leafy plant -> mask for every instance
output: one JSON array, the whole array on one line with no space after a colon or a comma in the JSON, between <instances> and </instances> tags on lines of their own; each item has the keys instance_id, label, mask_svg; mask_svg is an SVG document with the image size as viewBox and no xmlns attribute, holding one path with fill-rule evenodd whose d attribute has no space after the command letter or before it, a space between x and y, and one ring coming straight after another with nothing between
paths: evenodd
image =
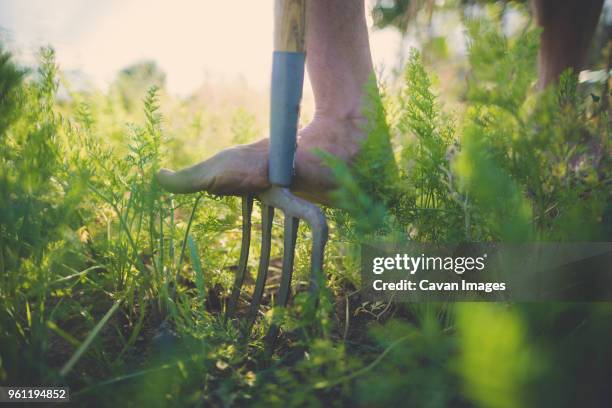
<instances>
[{"instance_id":1,"label":"leafy plant","mask_svg":"<svg viewBox=\"0 0 612 408\"><path fill-rule=\"evenodd\" d=\"M241 143L253 140L261 127L255 114L243 108L218 113L196 98L176 101L164 91L164 75L153 64L141 64L123 71L108 93L72 91L56 66L52 49L42 49L39 70L30 72L17 66L7 52L0 52L0 381L13 384L69 385L77 403L91 405L235 406L240 405L378 406L383 405L447 406L575 406L583 394L591 406L605 401L611 354L602 340L610 336L610 307L603 305L401 304L365 301L359 297L358 244L366 240L386 239L434 242L560 240L608 240L610 195L609 124L605 107L606 94L590 96L572 73L565 73L557 86L541 92L534 88L538 32L530 26L510 37L502 33L499 13L469 23L468 79L458 112L449 112L437 94L436 80L417 51L412 51L397 87L369 82L367 91L365 139L355 162L348 165L321 151L341 187L333 194L342 210L325 209L333 222L326 258L327 286L320 294L318 306L302 291L308 279L308 244L305 227L300 227L293 287L298 288L289 309L275 309L273 300L282 245L276 240L261 315L250 334L241 333L240 319L227 321L221 314L230 291L239 251L239 200L206 195L176 196L162 192L153 176L164 160L176 167L218 148L219 143ZM274 354L267 353L262 340L271 322L283 322L283 331ZM246 288L251 287L261 238L254 232ZM239 301L238 316L249 300L248 293ZM256 208L252 224L257 231L261 218ZM58 87L65 87L68 98L57 98ZM592 389L574 382L573 373Z\"/></svg>"}]
</instances>

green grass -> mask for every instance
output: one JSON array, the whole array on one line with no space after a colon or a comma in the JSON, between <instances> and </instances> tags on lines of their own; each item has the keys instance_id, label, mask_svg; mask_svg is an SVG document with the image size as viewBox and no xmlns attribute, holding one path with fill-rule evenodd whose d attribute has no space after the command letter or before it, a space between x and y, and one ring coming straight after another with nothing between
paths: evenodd
<instances>
[{"instance_id":1,"label":"green grass","mask_svg":"<svg viewBox=\"0 0 612 408\"><path fill-rule=\"evenodd\" d=\"M301 288L287 312L272 311L270 297L275 291L282 248L280 225L275 223L271 275L261 315L249 337L238 332L247 304L240 305L237 321L225 321L222 314L238 259L240 239L240 202L235 198L220 198L202 194L183 196L165 194L152 177L161 164L179 167L210 151L193 145L207 129L222 129L224 144L252 141L262 127L257 116L243 109L222 115L170 99L156 76L138 83L136 68L124 72L108 94L71 92L66 100L56 97L61 76L50 48L41 51L39 72L24 72L5 51L0 55L0 383L15 385L69 385L79 406L345 406L558 406L594 406L603 402L612 360L606 341L612 333L612 309L606 304L499 305L495 304L389 304L368 302L359 297L358 243L374 237L440 242L559 240L610 240L610 161L606 154L610 131L601 89L578 86L572 73L565 74L557 89L534 93L537 34L530 28L510 39L502 35L497 19L484 19L471 23L470 73L459 113L447 112L436 94L435 82L416 52L412 52L397 91L369 84L367 139L354 168L325 156L341 185L335 195L344 210L326 210L333 223L325 264L328 292L315 312L303 288L308 279L308 230L300 227L294 285ZM283 321L283 334L272 356L267 356L262 339L273 315ZM260 216L256 208L249 270L255 272L258 258ZM248 276L246 287L252 290L253 276Z\"/></svg>"}]
</instances>

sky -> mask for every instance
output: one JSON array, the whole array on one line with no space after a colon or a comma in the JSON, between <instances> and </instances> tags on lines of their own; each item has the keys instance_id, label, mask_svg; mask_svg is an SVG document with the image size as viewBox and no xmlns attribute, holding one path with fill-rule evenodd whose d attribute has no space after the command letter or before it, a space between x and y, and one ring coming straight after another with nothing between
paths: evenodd
<instances>
[{"instance_id":1,"label":"sky","mask_svg":"<svg viewBox=\"0 0 612 408\"><path fill-rule=\"evenodd\" d=\"M273 0L81 0L0 0L0 41L15 53L18 60L25 64L34 65L39 46L51 45L55 48L57 61L64 71L81 71L94 85L103 89L108 86L119 70L133 63L147 59L155 60L167 75L167 86L170 92L179 95L187 95L208 78L228 80L242 79L256 89L262 90L268 87L271 68ZM393 67L397 60L399 36L392 28L380 31L371 31L370 37L376 67Z\"/></svg>"}]
</instances>

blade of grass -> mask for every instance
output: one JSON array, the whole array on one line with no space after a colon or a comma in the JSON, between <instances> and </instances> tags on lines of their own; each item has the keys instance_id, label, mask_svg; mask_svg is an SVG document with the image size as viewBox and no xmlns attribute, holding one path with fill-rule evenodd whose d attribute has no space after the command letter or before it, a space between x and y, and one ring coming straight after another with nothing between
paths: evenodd
<instances>
[{"instance_id":1,"label":"blade of grass","mask_svg":"<svg viewBox=\"0 0 612 408\"><path fill-rule=\"evenodd\" d=\"M74 273L70 275L66 276L64 276L51 282L51 284L54 284L62 282L77 277L79 277L90 272L94 270L101 269L105 269L105 267L100 265L95 265L93 266L88 268L82 271ZM75 271L74 269L69 267L65 265L62 265L70 269L70 270Z\"/></svg>"},{"instance_id":2,"label":"blade of grass","mask_svg":"<svg viewBox=\"0 0 612 408\"><path fill-rule=\"evenodd\" d=\"M28 327L32 327L32 320L30 306L28 301L26 299L26 315L28 326Z\"/></svg>"},{"instance_id":3,"label":"blade of grass","mask_svg":"<svg viewBox=\"0 0 612 408\"><path fill-rule=\"evenodd\" d=\"M202 300L201 306L203 307L205 299L205 290L204 277L200 259L196 245L191 235L188 235L187 239L190 250L190 254L193 267L195 271L195 281L199 296Z\"/></svg>"},{"instance_id":4,"label":"blade of grass","mask_svg":"<svg viewBox=\"0 0 612 408\"><path fill-rule=\"evenodd\" d=\"M175 248L174 244L175 222L175 204L172 195L169 200L170 225L169 226L170 230L169 239L169 256L171 263L172 269L168 271L169 275L173 269L174 271L175 263Z\"/></svg>"},{"instance_id":5,"label":"blade of grass","mask_svg":"<svg viewBox=\"0 0 612 408\"><path fill-rule=\"evenodd\" d=\"M176 361L178 362L164 364L158 367L142 370L128 374L116 377L93 385L76 392L71 395L76 396L85 394L99 388L120 382L133 378L136 378L151 373L159 371L164 370L178 366L180 361Z\"/></svg>"},{"instance_id":6,"label":"blade of grass","mask_svg":"<svg viewBox=\"0 0 612 408\"><path fill-rule=\"evenodd\" d=\"M121 304L123 299L118 299L98 323L76 351L60 370L60 375L65 377L69 373L85 352L89 347L98 334L99 334L105 325Z\"/></svg>"},{"instance_id":7,"label":"blade of grass","mask_svg":"<svg viewBox=\"0 0 612 408\"><path fill-rule=\"evenodd\" d=\"M122 349L115 359L113 365L117 364L120 361L124 354L136 341L140 333L143 326L146 313L146 306L143 291L138 291L139 295L138 304L142 306L139 309L139 315L138 320L131 333L130 336Z\"/></svg>"},{"instance_id":8,"label":"blade of grass","mask_svg":"<svg viewBox=\"0 0 612 408\"><path fill-rule=\"evenodd\" d=\"M58 327L55 323L55 322L49 320L48 322L47 320L47 327L53 331L58 335L64 339L66 341L75 347L78 347L80 344L79 340L77 339L69 333Z\"/></svg>"},{"instance_id":9,"label":"blade of grass","mask_svg":"<svg viewBox=\"0 0 612 408\"><path fill-rule=\"evenodd\" d=\"M192 210L190 215L185 233L185 237L182 244L181 249L177 266L177 273L181 266L183 261L185 252L190 229L200 200L203 196L201 193L196 199L192 208Z\"/></svg>"}]
</instances>

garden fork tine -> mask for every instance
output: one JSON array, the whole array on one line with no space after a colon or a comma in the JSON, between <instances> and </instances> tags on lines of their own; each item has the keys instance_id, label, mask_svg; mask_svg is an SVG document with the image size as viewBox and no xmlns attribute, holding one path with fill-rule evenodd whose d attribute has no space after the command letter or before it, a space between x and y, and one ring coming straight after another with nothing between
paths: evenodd
<instances>
[{"instance_id":1,"label":"garden fork tine","mask_svg":"<svg viewBox=\"0 0 612 408\"><path fill-rule=\"evenodd\" d=\"M265 286L269 264L271 245L271 235L274 213L274 207L262 203L262 239L260 255L260 259L256 283L249 311L247 323L249 330L256 318L258 312Z\"/></svg>"},{"instance_id":2,"label":"garden fork tine","mask_svg":"<svg viewBox=\"0 0 612 408\"><path fill-rule=\"evenodd\" d=\"M289 298L299 220L303 220L310 226L312 235L310 288L312 293L316 293L317 285L322 281L324 248L327 240L328 229L325 217L321 209L317 206L292 194L289 189L292 180L296 146L298 117L303 85L305 53L306 0L275 0L275 25L271 96L271 111L269 161L269 178L271 187L255 196L262 203L262 247L257 279L249 313L248 323L249 329L256 318L264 289L269 263L272 224L275 208L280 210L285 214L284 247L281 282L277 299L277 306L286 306ZM234 312L244 278L250 239L243 236L240 261L228 310L229 316ZM250 234L250 216L252 205L252 196L244 196L243 201L243 234ZM279 327L273 324L267 337L270 344L275 338Z\"/></svg>"},{"instance_id":3,"label":"garden fork tine","mask_svg":"<svg viewBox=\"0 0 612 408\"><path fill-rule=\"evenodd\" d=\"M242 198L242 237L240 258L231 296L229 302L226 314L226 317L233 317L245 276L247 267L250 246L251 232L251 218L253 203L253 195L247 195Z\"/></svg>"}]
</instances>

